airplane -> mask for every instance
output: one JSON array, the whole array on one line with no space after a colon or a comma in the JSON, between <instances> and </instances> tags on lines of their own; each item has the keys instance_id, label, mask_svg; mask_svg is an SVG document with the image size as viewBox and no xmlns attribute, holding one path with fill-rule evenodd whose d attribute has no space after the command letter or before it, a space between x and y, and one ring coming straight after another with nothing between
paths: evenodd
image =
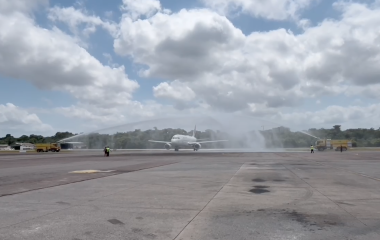
<instances>
[{"instance_id":1,"label":"airplane","mask_svg":"<svg viewBox=\"0 0 380 240\"><path fill-rule=\"evenodd\" d=\"M149 140L149 142L160 143L164 143L165 145L165 149L170 150L173 146L176 152L180 150L178 149L182 146L192 146L194 151L198 151L201 147L201 144L204 143L223 142L228 141L226 140L204 141L198 142L196 142L203 139L198 139L195 137L196 127L195 125L195 127L192 136L186 135L177 134L173 136L170 142L161 141Z\"/></svg>"}]
</instances>

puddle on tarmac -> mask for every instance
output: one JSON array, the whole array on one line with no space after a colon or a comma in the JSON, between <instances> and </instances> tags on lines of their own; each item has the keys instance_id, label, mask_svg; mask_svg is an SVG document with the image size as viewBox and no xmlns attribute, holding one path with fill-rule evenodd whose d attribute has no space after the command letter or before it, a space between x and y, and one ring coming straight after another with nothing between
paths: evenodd
<instances>
[{"instance_id":1,"label":"puddle on tarmac","mask_svg":"<svg viewBox=\"0 0 380 240\"><path fill-rule=\"evenodd\" d=\"M125 224L117 219L111 219L107 221L115 225L123 225Z\"/></svg>"},{"instance_id":2,"label":"puddle on tarmac","mask_svg":"<svg viewBox=\"0 0 380 240\"><path fill-rule=\"evenodd\" d=\"M260 178L254 178L256 179L252 179L252 181L257 182L264 182L266 181Z\"/></svg>"},{"instance_id":3,"label":"puddle on tarmac","mask_svg":"<svg viewBox=\"0 0 380 240\"><path fill-rule=\"evenodd\" d=\"M253 188L255 189L251 189L250 192L253 193L257 194L261 194L265 193L270 192L269 190L258 188Z\"/></svg>"},{"instance_id":4,"label":"puddle on tarmac","mask_svg":"<svg viewBox=\"0 0 380 240\"><path fill-rule=\"evenodd\" d=\"M257 185L258 186L254 186L254 188L250 190L251 193L260 194L266 193L271 191L267 190L268 187L269 189L269 186Z\"/></svg>"}]
</instances>

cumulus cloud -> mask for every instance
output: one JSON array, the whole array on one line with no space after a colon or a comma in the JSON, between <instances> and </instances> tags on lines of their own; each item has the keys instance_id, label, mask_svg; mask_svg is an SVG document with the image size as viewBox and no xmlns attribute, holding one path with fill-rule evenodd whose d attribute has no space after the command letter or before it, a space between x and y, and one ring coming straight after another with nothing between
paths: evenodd
<instances>
[{"instance_id":1,"label":"cumulus cloud","mask_svg":"<svg viewBox=\"0 0 380 240\"><path fill-rule=\"evenodd\" d=\"M193 107L203 107L202 102L199 101L196 97L196 95L192 89L188 86L184 84L179 81L174 81L170 83L166 82L161 83L157 86L153 88L153 92L155 97L160 99L164 99L175 100L175 108L181 110Z\"/></svg>"},{"instance_id":2,"label":"cumulus cloud","mask_svg":"<svg viewBox=\"0 0 380 240\"><path fill-rule=\"evenodd\" d=\"M28 1L22 0L0 0L0 7L1 5L0 12L1 14L5 14L10 13L14 11L19 11L25 13L30 13L38 9L42 6L48 6L49 2L49 0L26 0Z\"/></svg>"},{"instance_id":3,"label":"cumulus cloud","mask_svg":"<svg viewBox=\"0 0 380 240\"><path fill-rule=\"evenodd\" d=\"M164 98L175 99L179 101L189 101L193 100L196 96L193 90L189 87L185 85L178 81L175 81L171 83L164 82L153 88L154 92L154 96L158 98Z\"/></svg>"},{"instance_id":4,"label":"cumulus cloud","mask_svg":"<svg viewBox=\"0 0 380 240\"><path fill-rule=\"evenodd\" d=\"M62 8L55 6L49 10L48 18L53 21L58 21L66 23L70 28L73 33L77 35L83 33L88 36L90 34L95 32L97 27L101 27L107 31L113 36L117 35L118 28L116 23L104 20L103 20L98 16L91 15L84 9L76 9L73 7ZM79 27L83 24L85 24L85 27Z\"/></svg>"},{"instance_id":5,"label":"cumulus cloud","mask_svg":"<svg viewBox=\"0 0 380 240\"><path fill-rule=\"evenodd\" d=\"M279 20L294 19L298 18L300 12L309 6L314 0L267 0L263 1L241 0L201 0L206 6L211 8L224 15L229 15L242 12L243 13L249 14L255 17L268 19L273 20Z\"/></svg>"},{"instance_id":6,"label":"cumulus cloud","mask_svg":"<svg viewBox=\"0 0 380 240\"><path fill-rule=\"evenodd\" d=\"M165 78L171 78L187 76L192 77L201 73L206 69L212 70L217 68L220 62L212 62L215 57L228 57L225 54L238 48L235 43L244 43L244 36L240 30L235 28L226 18L208 10L202 9L200 10L182 10L175 14L170 14L158 13L149 19L137 21L133 21L128 17L124 17L121 22L120 36L116 39L114 44L116 53L124 56L129 55L133 56L136 62L149 65L149 69L143 73L146 76L157 76ZM222 45L223 49L219 49Z\"/></svg>"},{"instance_id":7,"label":"cumulus cloud","mask_svg":"<svg viewBox=\"0 0 380 240\"><path fill-rule=\"evenodd\" d=\"M14 131L16 130L17 132L21 131L31 133L43 133L50 132L54 129L50 125L43 123L36 114L28 112L28 111L15 105L11 103L4 104L0 104L0 133L5 134L10 133L9 130Z\"/></svg>"},{"instance_id":8,"label":"cumulus cloud","mask_svg":"<svg viewBox=\"0 0 380 240\"><path fill-rule=\"evenodd\" d=\"M247 103L264 103L271 107L278 107L282 105L294 105L296 101L295 86L300 82L299 73L294 67L298 65L305 52L304 46L298 42L296 36L283 30L274 31L266 33L256 33L246 36L226 18L206 9L200 10L183 10L175 14L165 14L159 13L147 20L134 21L125 17L121 23L121 36L115 40L115 51L121 55L132 55L136 62L150 66L142 75L150 77L154 76L169 79L175 79L187 84L199 96L212 106L231 111L247 108ZM177 89L169 89L166 84L166 97L175 96ZM164 85L160 85L154 89L161 89ZM172 95L167 93L173 91Z\"/></svg>"},{"instance_id":9,"label":"cumulus cloud","mask_svg":"<svg viewBox=\"0 0 380 240\"><path fill-rule=\"evenodd\" d=\"M302 105L302 100L308 98L316 98L326 95L337 95L347 92L353 92L358 85L371 86L379 82L380 72L379 68L380 60L379 36L380 26L380 9L373 6L355 3L341 2L335 6L342 12L341 19L333 20L328 19L313 27L304 25L305 31L299 35L282 29L265 32L254 32L246 36L226 18L210 10L204 9L182 10L177 13L167 14L160 12L147 19L136 21L124 16L120 24L120 34L114 43L116 53L123 56L132 56L135 62L148 66L141 72L142 76L162 78L182 83L181 88L192 90L197 97L213 107L229 111L252 110L252 106L265 106L270 109L278 109ZM154 89L157 97L173 98L173 102L178 102L177 90L168 83L162 83ZM161 95L156 93L161 89Z\"/></svg>"},{"instance_id":10,"label":"cumulus cloud","mask_svg":"<svg viewBox=\"0 0 380 240\"><path fill-rule=\"evenodd\" d=\"M102 65L99 61L87 52L84 48L80 47L74 39L56 28L49 30L37 26L32 19L20 12L15 11L6 16L0 13L0 72L4 75L16 79L21 79L29 81L39 88L49 90L67 91L80 101L96 105L99 107L107 107L111 104L115 106L123 105L132 98L132 94L139 86L136 82L129 79L125 72L124 65L117 68Z\"/></svg>"},{"instance_id":11,"label":"cumulus cloud","mask_svg":"<svg viewBox=\"0 0 380 240\"><path fill-rule=\"evenodd\" d=\"M357 116L365 113L355 106L349 108L336 106L317 112L289 111L289 109L302 105L304 99L312 98L315 103L324 96L341 95L379 98L380 56L379 34L380 30L380 5L340 1L334 5L341 15L338 20L328 19L324 20L316 26L312 26L306 19L299 20L299 13L311 4L311 0L255 1L203 0L208 9L186 9L173 13L162 8L158 0L133 1L123 0L121 7L122 13L121 22L115 23L90 14L83 8L51 8L49 14L50 20L67 23L74 34L84 29L88 34L100 27L108 31L114 38L114 51L121 56L130 57L136 63L143 66L140 72L142 77L164 79L153 88L154 97L171 101L172 105L164 105L153 102L138 102L133 100L133 94L140 85L129 79L125 67L114 64L108 53L104 54L111 66L103 65L80 46L75 38L56 28L46 29L39 27L29 13L38 6L46 5L48 1L40 0L29 1L26 5L20 5L21 0L11 1L0 0L2 7L0 11L0 73L11 78L26 80L43 89L67 91L79 101L76 105L55 109L66 116L102 124L117 124L127 121L165 115L178 115L180 109L195 113L216 111L229 112L248 112L255 116L264 116L269 119L298 124L302 124L309 121L311 125L356 120L370 124L371 114L364 120ZM246 34L232 24L225 15L242 11L253 16L275 20L296 19L303 32L299 34L284 29ZM378 116L378 105L366 108L374 116ZM345 116L339 120L338 115Z\"/></svg>"},{"instance_id":12,"label":"cumulus cloud","mask_svg":"<svg viewBox=\"0 0 380 240\"><path fill-rule=\"evenodd\" d=\"M379 83L380 69L377 67L380 62L380 46L378 43L380 39L378 32L380 31L380 8L372 8L363 4L355 3L337 2L336 6L342 13L342 19L338 21L334 20L324 20L319 26L307 29L304 34L299 36L300 41L306 42L310 53L305 62L305 74L308 79L317 81L327 85L334 85L338 83L342 85L348 84L361 85L369 85Z\"/></svg>"},{"instance_id":13,"label":"cumulus cloud","mask_svg":"<svg viewBox=\"0 0 380 240\"><path fill-rule=\"evenodd\" d=\"M345 129L350 128L371 128L369 127L379 128L380 126L378 122L380 115L380 104L372 104L365 107L353 106L355 105L341 106L333 105L326 108L326 109L315 111L294 111L285 113L280 111L277 115L271 117L272 120L277 121L285 125L293 126L298 130L324 126L325 127L330 128L337 123L342 125Z\"/></svg>"},{"instance_id":14,"label":"cumulus cloud","mask_svg":"<svg viewBox=\"0 0 380 240\"><path fill-rule=\"evenodd\" d=\"M141 16L151 17L153 15L157 12L161 10L161 4L159 0L142 0L138 1L134 0L123 0L123 4L120 8L124 11L125 11L127 15L133 19L137 19Z\"/></svg>"}]
</instances>

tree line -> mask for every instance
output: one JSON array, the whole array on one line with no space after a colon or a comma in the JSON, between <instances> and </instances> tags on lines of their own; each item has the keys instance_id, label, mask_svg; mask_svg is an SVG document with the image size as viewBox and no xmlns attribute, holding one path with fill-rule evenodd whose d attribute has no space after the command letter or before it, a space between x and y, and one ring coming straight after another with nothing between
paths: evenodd
<instances>
[{"instance_id":1,"label":"tree line","mask_svg":"<svg viewBox=\"0 0 380 240\"><path fill-rule=\"evenodd\" d=\"M207 140L228 139L228 142L202 144L202 147L213 148L280 148L307 147L316 142L316 137L324 139L352 139L354 147L380 147L380 128L375 130L374 128L366 129L353 129L341 130L341 125L336 125L329 129L319 129L313 128L303 132L293 132L289 128L283 127L274 128L269 130L255 131L247 131L246 133L237 135L232 132L216 131L210 129L203 131L197 131L195 135L198 139ZM9 134L4 137L0 138L0 144L12 145L16 143L54 143L66 138L73 137L70 141L83 142L86 148L93 149L103 148L107 146L118 149L155 149L164 148L163 144L147 142L151 139L162 141L170 141L173 135L178 134L185 134L192 135L193 131L188 132L183 129L175 129L169 128L160 130L155 128L143 131L139 129L127 132L120 132L113 134L92 133L83 135L66 132L57 132L55 135L46 137L39 135L26 135L16 138Z\"/></svg>"}]
</instances>

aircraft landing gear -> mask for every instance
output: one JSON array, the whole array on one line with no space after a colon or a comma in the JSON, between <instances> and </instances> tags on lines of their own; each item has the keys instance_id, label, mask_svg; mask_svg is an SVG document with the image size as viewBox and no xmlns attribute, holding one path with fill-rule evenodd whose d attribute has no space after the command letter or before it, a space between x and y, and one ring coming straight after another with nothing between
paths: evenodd
<instances>
[{"instance_id":1,"label":"aircraft landing gear","mask_svg":"<svg viewBox=\"0 0 380 240\"><path fill-rule=\"evenodd\" d=\"M175 151L179 151L179 148L175 148Z\"/></svg>"}]
</instances>

